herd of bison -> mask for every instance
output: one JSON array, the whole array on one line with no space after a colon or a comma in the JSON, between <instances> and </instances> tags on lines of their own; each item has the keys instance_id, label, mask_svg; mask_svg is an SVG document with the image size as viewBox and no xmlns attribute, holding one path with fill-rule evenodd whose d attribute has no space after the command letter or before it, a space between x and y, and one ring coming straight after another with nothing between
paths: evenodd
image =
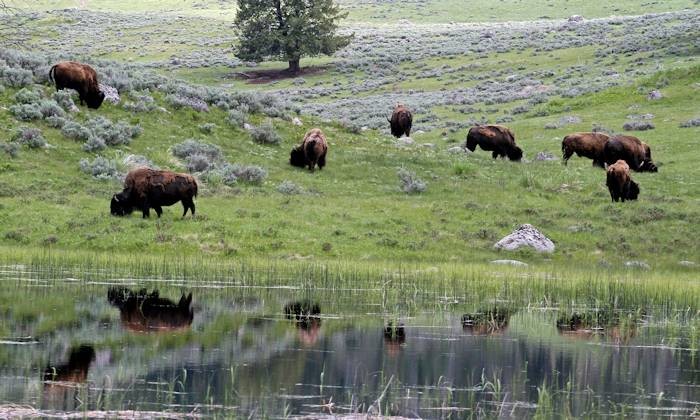
<instances>
[{"instance_id":1,"label":"herd of bison","mask_svg":"<svg viewBox=\"0 0 700 420\"><path fill-rule=\"evenodd\" d=\"M639 193L639 185L631 179L630 170L654 172L658 170L652 161L650 147L636 137L623 135L609 136L602 133L574 133L565 137L562 142L563 161L565 165L573 154L592 159L594 166L607 167L607 186L613 201L636 200ZM154 209L160 218L163 207L181 202L184 208L183 217L190 211L194 217L195 211L194 199L197 195L197 182L191 175L147 168L139 168L129 172L126 177L123 191L113 196L111 202L111 213L116 216L124 216L141 209L144 218L149 217L150 209ZM88 65L66 60L55 65L49 70L49 79L54 82L57 90L68 88L78 91L80 104L86 103L89 108L98 109L106 96L100 91L95 70ZM513 161L521 160L524 151L516 145L514 131L501 125L478 125L470 128L464 146L473 153L478 145L483 150L492 152L493 158L506 157ZM307 167L312 172L317 166L320 170L325 166L328 147L326 137L320 128L314 128L307 132L301 143L291 150L289 162L292 166ZM409 109L398 103L389 119L391 132L395 137L410 136L413 118Z\"/></svg>"}]
</instances>

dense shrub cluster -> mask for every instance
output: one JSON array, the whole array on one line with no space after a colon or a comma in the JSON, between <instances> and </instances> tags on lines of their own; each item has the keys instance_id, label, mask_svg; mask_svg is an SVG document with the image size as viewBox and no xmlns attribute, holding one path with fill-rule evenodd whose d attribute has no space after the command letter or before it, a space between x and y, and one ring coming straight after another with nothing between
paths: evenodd
<instances>
[{"instance_id":1,"label":"dense shrub cluster","mask_svg":"<svg viewBox=\"0 0 700 420\"><path fill-rule=\"evenodd\" d=\"M202 143L192 139L188 139L181 143L177 144L172 147L172 151L173 155L181 159L188 159L190 156L199 155L208 157L212 162L218 160L222 157L221 151L218 146L206 143Z\"/></svg>"},{"instance_id":2,"label":"dense shrub cluster","mask_svg":"<svg viewBox=\"0 0 700 420\"><path fill-rule=\"evenodd\" d=\"M397 172L397 175L400 181L400 190L408 194L423 193L427 188L426 183L417 177L415 173L408 170L404 168L400 168Z\"/></svg>"},{"instance_id":3,"label":"dense shrub cluster","mask_svg":"<svg viewBox=\"0 0 700 420\"><path fill-rule=\"evenodd\" d=\"M189 139L181 143L174 145L171 150L173 155L185 161L185 165L188 171L194 173L200 173L205 181L211 183L222 183L230 186L236 184L239 180L244 182L256 184L262 182L267 176L267 172L262 168L258 166L248 166L228 163L223 158L220 148L215 145L199 142L193 139Z\"/></svg>"},{"instance_id":4,"label":"dense shrub cluster","mask_svg":"<svg viewBox=\"0 0 700 420\"><path fill-rule=\"evenodd\" d=\"M242 128L247 121L247 117L246 113L238 109L234 109L229 111L227 119L228 123L234 127Z\"/></svg>"},{"instance_id":5,"label":"dense shrub cluster","mask_svg":"<svg viewBox=\"0 0 700 420\"><path fill-rule=\"evenodd\" d=\"M700 118L695 118L697 119L691 119L687 121L680 123L680 127L683 128L700 127Z\"/></svg>"},{"instance_id":6,"label":"dense shrub cluster","mask_svg":"<svg viewBox=\"0 0 700 420\"><path fill-rule=\"evenodd\" d=\"M154 110L158 108L158 107L153 97L147 91L141 93L133 92L132 95L133 101L125 102L123 108L131 112L139 113L142 112L149 112Z\"/></svg>"},{"instance_id":7,"label":"dense shrub cluster","mask_svg":"<svg viewBox=\"0 0 700 420\"><path fill-rule=\"evenodd\" d=\"M623 130L628 131L643 131L650 130L655 128L654 124L648 121L628 121L623 124Z\"/></svg>"},{"instance_id":8,"label":"dense shrub cluster","mask_svg":"<svg viewBox=\"0 0 700 420\"><path fill-rule=\"evenodd\" d=\"M19 145L16 143L12 142L8 143L4 142L0 142L0 151L1 151L13 158L17 156L19 152Z\"/></svg>"},{"instance_id":9,"label":"dense shrub cluster","mask_svg":"<svg viewBox=\"0 0 700 420\"><path fill-rule=\"evenodd\" d=\"M30 148L40 148L46 146L46 141L43 136L41 130L31 127L23 127L18 129L12 137L11 141L19 144L24 145Z\"/></svg>"},{"instance_id":10,"label":"dense shrub cluster","mask_svg":"<svg viewBox=\"0 0 700 420\"><path fill-rule=\"evenodd\" d=\"M85 159L81 159L79 163L81 171L97 179L118 179L120 175L116 161L97 156L94 160Z\"/></svg>"},{"instance_id":11,"label":"dense shrub cluster","mask_svg":"<svg viewBox=\"0 0 700 420\"><path fill-rule=\"evenodd\" d=\"M289 180L283 180L277 187L277 192L287 195L293 195L302 194L305 192L303 188Z\"/></svg>"},{"instance_id":12,"label":"dense shrub cluster","mask_svg":"<svg viewBox=\"0 0 700 420\"><path fill-rule=\"evenodd\" d=\"M251 130L251 135L253 139L256 143L263 144L269 144L276 145L280 143L282 139L274 127L271 120L268 119L263 123L259 126L255 127Z\"/></svg>"}]
</instances>

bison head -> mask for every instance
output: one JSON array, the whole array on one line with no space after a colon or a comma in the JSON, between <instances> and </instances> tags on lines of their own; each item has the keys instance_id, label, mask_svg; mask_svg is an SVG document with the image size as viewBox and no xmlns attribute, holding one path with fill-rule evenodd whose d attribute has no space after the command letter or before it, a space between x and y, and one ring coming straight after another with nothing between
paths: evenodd
<instances>
[{"instance_id":1,"label":"bison head","mask_svg":"<svg viewBox=\"0 0 700 420\"><path fill-rule=\"evenodd\" d=\"M639 167L639 171L642 172L658 172L658 168L653 162L649 160L646 160L642 162L642 163Z\"/></svg>"},{"instance_id":2,"label":"bison head","mask_svg":"<svg viewBox=\"0 0 700 420\"><path fill-rule=\"evenodd\" d=\"M98 92L87 95L86 101L88 108L94 109L98 109L101 105L103 102L105 98L105 93L101 91L96 91Z\"/></svg>"},{"instance_id":3,"label":"bison head","mask_svg":"<svg viewBox=\"0 0 700 420\"><path fill-rule=\"evenodd\" d=\"M465 146L469 151L474 152L478 143L476 136L472 136L468 135L467 138Z\"/></svg>"},{"instance_id":4,"label":"bison head","mask_svg":"<svg viewBox=\"0 0 700 420\"><path fill-rule=\"evenodd\" d=\"M507 153L508 158L512 161L519 161L522 159L523 153L522 149L517 146L514 146L508 150Z\"/></svg>"},{"instance_id":5,"label":"bison head","mask_svg":"<svg viewBox=\"0 0 700 420\"><path fill-rule=\"evenodd\" d=\"M115 194L112 198L110 208L112 215L117 216L125 216L133 212L133 206L129 202L128 197L123 193Z\"/></svg>"},{"instance_id":6,"label":"bison head","mask_svg":"<svg viewBox=\"0 0 700 420\"><path fill-rule=\"evenodd\" d=\"M302 146L296 146L291 150L290 157L290 161L289 161L292 166L300 167L304 167L306 164L306 159L304 151Z\"/></svg>"},{"instance_id":7,"label":"bison head","mask_svg":"<svg viewBox=\"0 0 700 420\"><path fill-rule=\"evenodd\" d=\"M627 199L632 200L637 200L640 191L639 187L637 183L633 181L630 181L629 187L627 195Z\"/></svg>"}]
</instances>

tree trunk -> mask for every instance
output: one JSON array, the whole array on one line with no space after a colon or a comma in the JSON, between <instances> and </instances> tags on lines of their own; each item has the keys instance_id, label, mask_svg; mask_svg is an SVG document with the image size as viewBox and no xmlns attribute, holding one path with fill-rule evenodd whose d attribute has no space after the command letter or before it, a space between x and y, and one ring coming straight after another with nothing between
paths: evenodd
<instances>
[{"instance_id":1,"label":"tree trunk","mask_svg":"<svg viewBox=\"0 0 700 420\"><path fill-rule=\"evenodd\" d=\"M289 60L289 64L288 71L293 74L298 74L300 71L300 58L297 58Z\"/></svg>"}]
</instances>

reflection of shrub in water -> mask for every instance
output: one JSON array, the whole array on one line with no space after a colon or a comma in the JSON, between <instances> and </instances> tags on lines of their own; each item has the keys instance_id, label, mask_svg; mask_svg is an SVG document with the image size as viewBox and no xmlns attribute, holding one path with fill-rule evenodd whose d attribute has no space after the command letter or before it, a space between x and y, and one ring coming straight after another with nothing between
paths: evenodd
<instances>
[{"instance_id":1,"label":"reflection of shrub in water","mask_svg":"<svg viewBox=\"0 0 700 420\"><path fill-rule=\"evenodd\" d=\"M71 349L68 362L64 364L56 366L49 365L44 372L43 379L46 381L54 381L67 382L82 383L86 381L90 365L95 359L95 351L93 347L89 345L81 345Z\"/></svg>"},{"instance_id":2,"label":"reflection of shrub in water","mask_svg":"<svg viewBox=\"0 0 700 420\"><path fill-rule=\"evenodd\" d=\"M193 319L193 311L191 307L192 299L192 293L186 296L183 294L178 303L166 298L161 298L157 289L150 293L145 289L135 292L127 288L119 287L111 287L108 292L108 302L120 310L120 318L123 326L129 330L139 332L184 330L189 328Z\"/></svg>"},{"instance_id":3,"label":"reflection of shrub in water","mask_svg":"<svg viewBox=\"0 0 700 420\"><path fill-rule=\"evenodd\" d=\"M510 317L515 311L501 307L497 307L487 310L483 310L470 314L463 314L462 321L463 330L467 331L475 335L482 335L501 334L507 329Z\"/></svg>"},{"instance_id":4,"label":"reflection of shrub in water","mask_svg":"<svg viewBox=\"0 0 700 420\"><path fill-rule=\"evenodd\" d=\"M636 314L623 314L618 311L611 309L602 309L583 312L577 312L561 314L557 319L556 324L559 333L583 338L587 338L598 335L618 341L627 341L636 336L636 328L639 318Z\"/></svg>"}]
</instances>

